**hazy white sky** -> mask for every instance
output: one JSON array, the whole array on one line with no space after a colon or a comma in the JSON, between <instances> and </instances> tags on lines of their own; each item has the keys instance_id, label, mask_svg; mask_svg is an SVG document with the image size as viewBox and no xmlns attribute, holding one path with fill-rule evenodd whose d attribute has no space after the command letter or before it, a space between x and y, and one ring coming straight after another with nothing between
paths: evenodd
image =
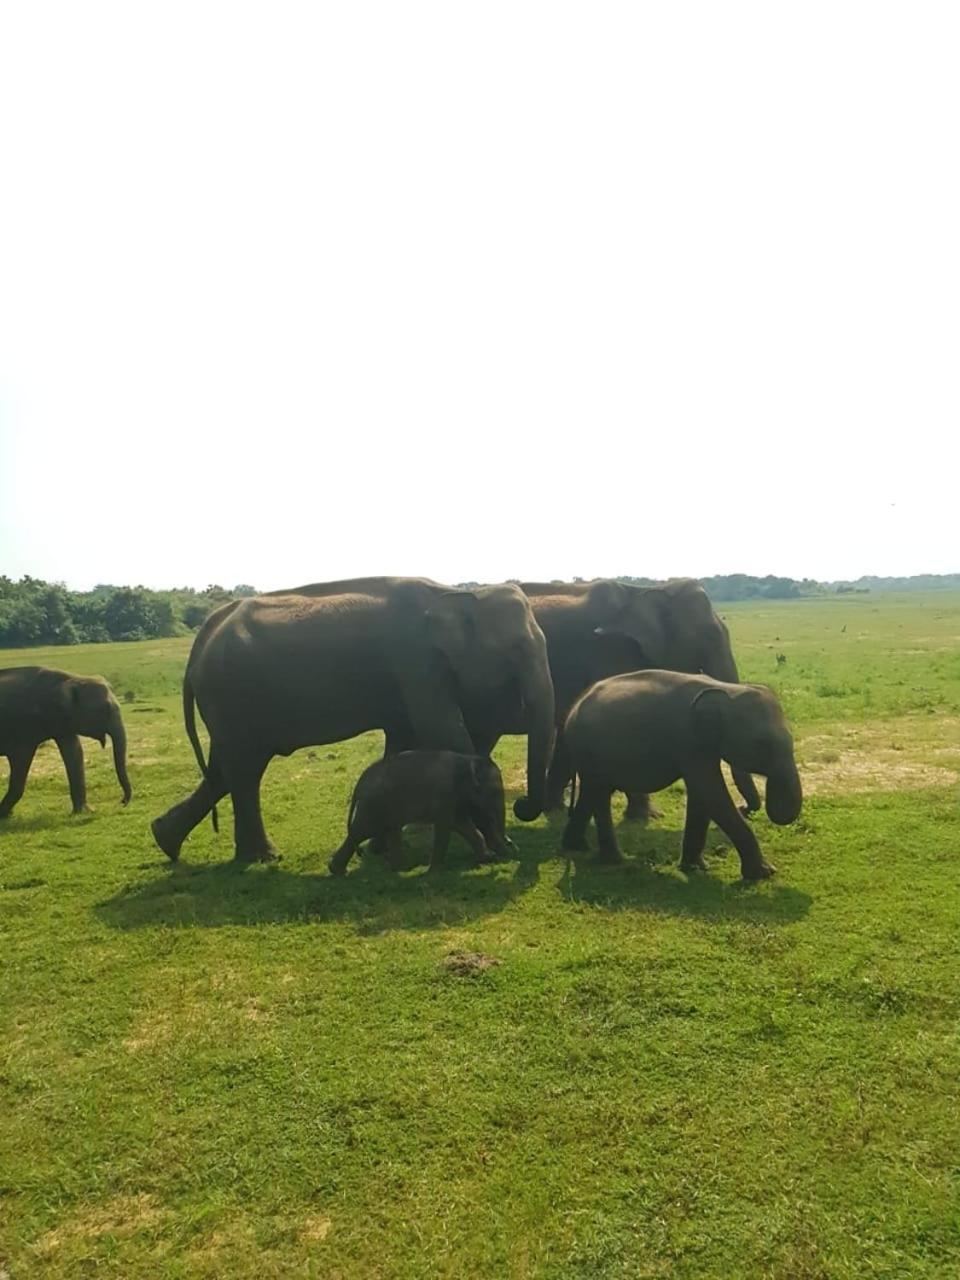
<instances>
[{"instance_id":1,"label":"hazy white sky","mask_svg":"<svg viewBox=\"0 0 960 1280\"><path fill-rule=\"evenodd\" d=\"M960 12L954 4L821 3L429 4L55 3L9 0L0 9L0 571L69 581L279 586L358 574L411 573L449 580L747 571L826 577L960 570L957 529L960 321Z\"/></svg>"}]
</instances>

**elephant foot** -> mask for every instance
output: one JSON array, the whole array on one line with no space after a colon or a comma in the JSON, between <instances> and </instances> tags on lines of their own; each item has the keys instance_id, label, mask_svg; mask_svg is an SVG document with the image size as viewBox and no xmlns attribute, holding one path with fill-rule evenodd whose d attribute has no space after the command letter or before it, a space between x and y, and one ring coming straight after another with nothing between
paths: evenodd
<instances>
[{"instance_id":1,"label":"elephant foot","mask_svg":"<svg viewBox=\"0 0 960 1280\"><path fill-rule=\"evenodd\" d=\"M328 870L331 875L341 877L345 875L349 860L349 854L345 857L338 852L331 856L328 862Z\"/></svg>"},{"instance_id":2,"label":"elephant foot","mask_svg":"<svg viewBox=\"0 0 960 1280\"><path fill-rule=\"evenodd\" d=\"M0 808L0 821L4 820L10 817L12 811L12 807L10 808Z\"/></svg>"},{"instance_id":3,"label":"elephant foot","mask_svg":"<svg viewBox=\"0 0 960 1280\"><path fill-rule=\"evenodd\" d=\"M586 853L590 851L590 847L585 834L572 833L565 830L560 847L565 851L570 852Z\"/></svg>"},{"instance_id":4,"label":"elephant foot","mask_svg":"<svg viewBox=\"0 0 960 1280\"><path fill-rule=\"evenodd\" d=\"M642 801L630 799L624 813L624 821L630 821L643 822L662 819L664 812L647 799Z\"/></svg>"},{"instance_id":5,"label":"elephant foot","mask_svg":"<svg viewBox=\"0 0 960 1280\"><path fill-rule=\"evenodd\" d=\"M243 850L237 850L234 861L240 864L247 865L257 863L269 863L281 860L281 856L271 844L265 847L249 851Z\"/></svg>"},{"instance_id":6,"label":"elephant foot","mask_svg":"<svg viewBox=\"0 0 960 1280\"><path fill-rule=\"evenodd\" d=\"M741 873L744 881L753 882L771 878L776 872L776 868L764 859L758 863L742 868Z\"/></svg>"},{"instance_id":7,"label":"elephant foot","mask_svg":"<svg viewBox=\"0 0 960 1280\"><path fill-rule=\"evenodd\" d=\"M151 823L151 831L155 842L171 861L176 862L179 858L182 841L175 839L164 824L164 817L159 817Z\"/></svg>"},{"instance_id":8,"label":"elephant foot","mask_svg":"<svg viewBox=\"0 0 960 1280\"><path fill-rule=\"evenodd\" d=\"M679 869L686 874L705 873L708 869L702 856L688 861L681 860L679 864Z\"/></svg>"},{"instance_id":9,"label":"elephant foot","mask_svg":"<svg viewBox=\"0 0 960 1280\"><path fill-rule=\"evenodd\" d=\"M488 848L486 848L476 855L476 866L487 865L496 863L502 860L502 856L494 852Z\"/></svg>"},{"instance_id":10,"label":"elephant foot","mask_svg":"<svg viewBox=\"0 0 960 1280\"><path fill-rule=\"evenodd\" d=\"M79 816L92 813L93 811L91 807L85 803L79 806L74 806L71 812L71 816Z\"/></svg>"},{"instance_id":11,"label":"elephant foot","mask_svg":"<svg viewBox=\"0 0 960 1280\"><path fill-rule=\"evenodd\" d=\"M487 843L486 849L490 861L500 862L518 858L519 852L513 841L508 838L502 841L495 840L491 843Z\"/></svg>"}]
</instances>

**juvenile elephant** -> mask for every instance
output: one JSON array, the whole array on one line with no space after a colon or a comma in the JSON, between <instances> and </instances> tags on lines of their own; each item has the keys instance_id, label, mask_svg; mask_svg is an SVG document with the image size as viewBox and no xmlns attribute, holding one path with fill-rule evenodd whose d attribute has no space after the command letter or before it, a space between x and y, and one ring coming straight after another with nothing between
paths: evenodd
<instances>
[{"instance_id":1,"label":"juvenile elephant","mask_svg":"<svg viewBox=\"0 0 960 1280\"><path fill-rule=\"evenodd\" d=\"M354 790L349 810L347 838L330 859L329 868L332 874L343 875L355 850L367 839L383 836L388 842L386 852L391 865L397 864L399 832L409 823L433 823L434 841L430 869L435 870L444 858L452 830L464 837L480 863L494 861L514 848L505 831L503 783L499 768L489 758L446 751L408 751L387 756L371 765L362 774Z\"/></svg>"},{"instance_id":2,"label":"juvenile elephant","mask_svg":"<svg viewBox=\"0 0 960 1280\"><path fill-rule=\"evenodd\" d=\"M545 637L554 689L557 736L547 780L545 808L562 808L564 789L573 774L564 742L563 726L571 706L597 680L643 668L657 668L709 675L719 680L738 683L739 675L726 625L715 612L703 587L693 579L678 579L656 587L643 588L603 579L585 583L520 583L532 606L534 616ZM509 713L490 701L468 713L468 724L479 751L490 752L500 734L512 732ZM737 770L734 779L749 812L760 808L760 799L750 774ZM645 817L650 813L649 796L635 791L628 793L627 817Z\"/></svg>"},{"instance_id":3,"label":"juvenile elephant","mask_svg":"<svg viewBox=\"0 0 960 1280\"><path fill-rule=\"evenodd\" d=\"M123 795L123 805L129 802L132 792L126 769L126 735L119 707L107 683L98 677L80 677L56 669L29 666L0 669L0 754L7 757L10 768L8 789L0 804L0 818L7 818L21 797L37 748L50 738L56 742L66 770L74 815L87 809L83 754L78 735L94 738L104 747L107 735L111 738L115 770Z\"/></svg>"},{"instance_id":4,"label":"juvenile elephant","mask_svg":"<svg viewBox=\"0 0 960 1280\"><path fill-rule=\"evenodd\" d=\"M308 746L336 742L372 729L384 729L391 750L435 749L474 754L476 747L465 723L464 708L488 700L520 708L518 731L528 734L527 794L514 804L516 816L527 822L542 811L545 779L554 733L554 701L544 638L525 595L514 585L455 591L424 579L371 578L303 587L232 602L212 613L199 630L190 655L183 685L185 727L205 778L194 793L151 824L158 846L175 861L185 838L228 790L233 799L236 858L241 861L269 860L276 855L263 826L259 795L261 779L270 758ZM210 759L205 763L196 730L195 704L211 733Z\"/></svg>"},{"instance_id":5,"label":"juvenile elephant","mask_svg":"<svg viewBox=\"0 0 960 1280\"><path fill-rule=\"evenodd\" d=\"M709 822L714 820L738 849L744 880L766 879L775 870L762 856L756 836L735 807L719 768L722 759L738 770L767 776L765 810L772 821L783 826L797 819L802 807L802 791L790 734L775 695L764 686L726 683L705 677L658 670L645 670L605 679L592 686L572 707L565 726L567 748L581 786L563 837L564 849L584 851L586 827L592 815L597 824L601 862L621 861L612 821L610 800L613 790L656 792L683 778L687 792L687 808L680 866L687 871L704 869L703 852Z\"/></svg>"}]
</instances>

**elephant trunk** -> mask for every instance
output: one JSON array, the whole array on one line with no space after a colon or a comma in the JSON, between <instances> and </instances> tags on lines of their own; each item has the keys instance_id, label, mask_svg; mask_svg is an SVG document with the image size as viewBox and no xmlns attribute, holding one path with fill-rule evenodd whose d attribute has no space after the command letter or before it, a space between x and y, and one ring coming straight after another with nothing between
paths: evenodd
<instances>
[{"instance_id":1,"label":"elephant trunk","mask_svg":"<svg viewBox=\"0 0 960 1280\"><path fill-rule=\"evenodd\" d=\"M765 806L767 815L776 825L787 825L793 822L799 817L802 806L802 786L796 765L792 762L770 774L767 781Z\"/></svg>"},{"instance_id":2,"label":"elephant trunk","mask_svg":"<svg viewBox=\"0 0 960 1280\"><path fill-rule=\"evenodd\" d=\"M533 652L529 653L520 677L521 694L523 700L527 733L527 795L517 799L514 805L514 814L520 820L526 822L535 820L543 810L545 800L546 776L552 754L555 731L555 710L554 693L544 637L538 631Z\"/></svg>"},{"instance_id":3,"label":"elephant trunk","mask_svg":"<svg viewBox=\"0 0 960 1280\"><path fill-rule=\"evenodd\" d=\"M123 793L123 805L128 804L132 796L132 790L126 768L126 734L119 707L114 707L112 711L107 732L111 739L115 771Z\"/></svg>"},{"instance_id":4,"label":"elephant trunk","mask_svg":"<svg viewBox=\"0 0 960 1280\"><path fill-rule=\"evenodd\" d=\"M740 684L739 673L730 642L728 629L720 618L716 618L714 632L705 646L701 658L702 671L715 679L729 683ZM759 794L751 774L734 768L733 773L734 782L744 801L747 809L751 813L759 810L761 806Z\"/></svg>"}]
</instances>

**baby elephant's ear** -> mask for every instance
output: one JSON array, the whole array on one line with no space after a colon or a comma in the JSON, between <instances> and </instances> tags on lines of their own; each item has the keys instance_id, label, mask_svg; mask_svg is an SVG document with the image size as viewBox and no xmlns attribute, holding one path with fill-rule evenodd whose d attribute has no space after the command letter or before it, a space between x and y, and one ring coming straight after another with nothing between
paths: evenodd
<instances>
[{"instance_id":1,"label":"baby elephant's ear","mask_svg":"<svg viewBox=\"0 0 960 1280\"><path fill-rule=\"evenodd\" d=\"M730 701L729 695L722 689L707 689L698 692L691 706L695 738L702 749L712 754L722 754L725 732L726 718L729 713Z\"/></svg>"},{"instance_id":2,"label":"baby elephant's ear","mask_svg":"<svg viewBox=\"0 0 960 1280\"><path fill-rule=\"evenodd\" d=\"M486 779L489 767L489 761L484 757L476 755L470 758L470 770L473 786L478 790L482 790L485 784Z\"/></svg>"}]
</instances>

